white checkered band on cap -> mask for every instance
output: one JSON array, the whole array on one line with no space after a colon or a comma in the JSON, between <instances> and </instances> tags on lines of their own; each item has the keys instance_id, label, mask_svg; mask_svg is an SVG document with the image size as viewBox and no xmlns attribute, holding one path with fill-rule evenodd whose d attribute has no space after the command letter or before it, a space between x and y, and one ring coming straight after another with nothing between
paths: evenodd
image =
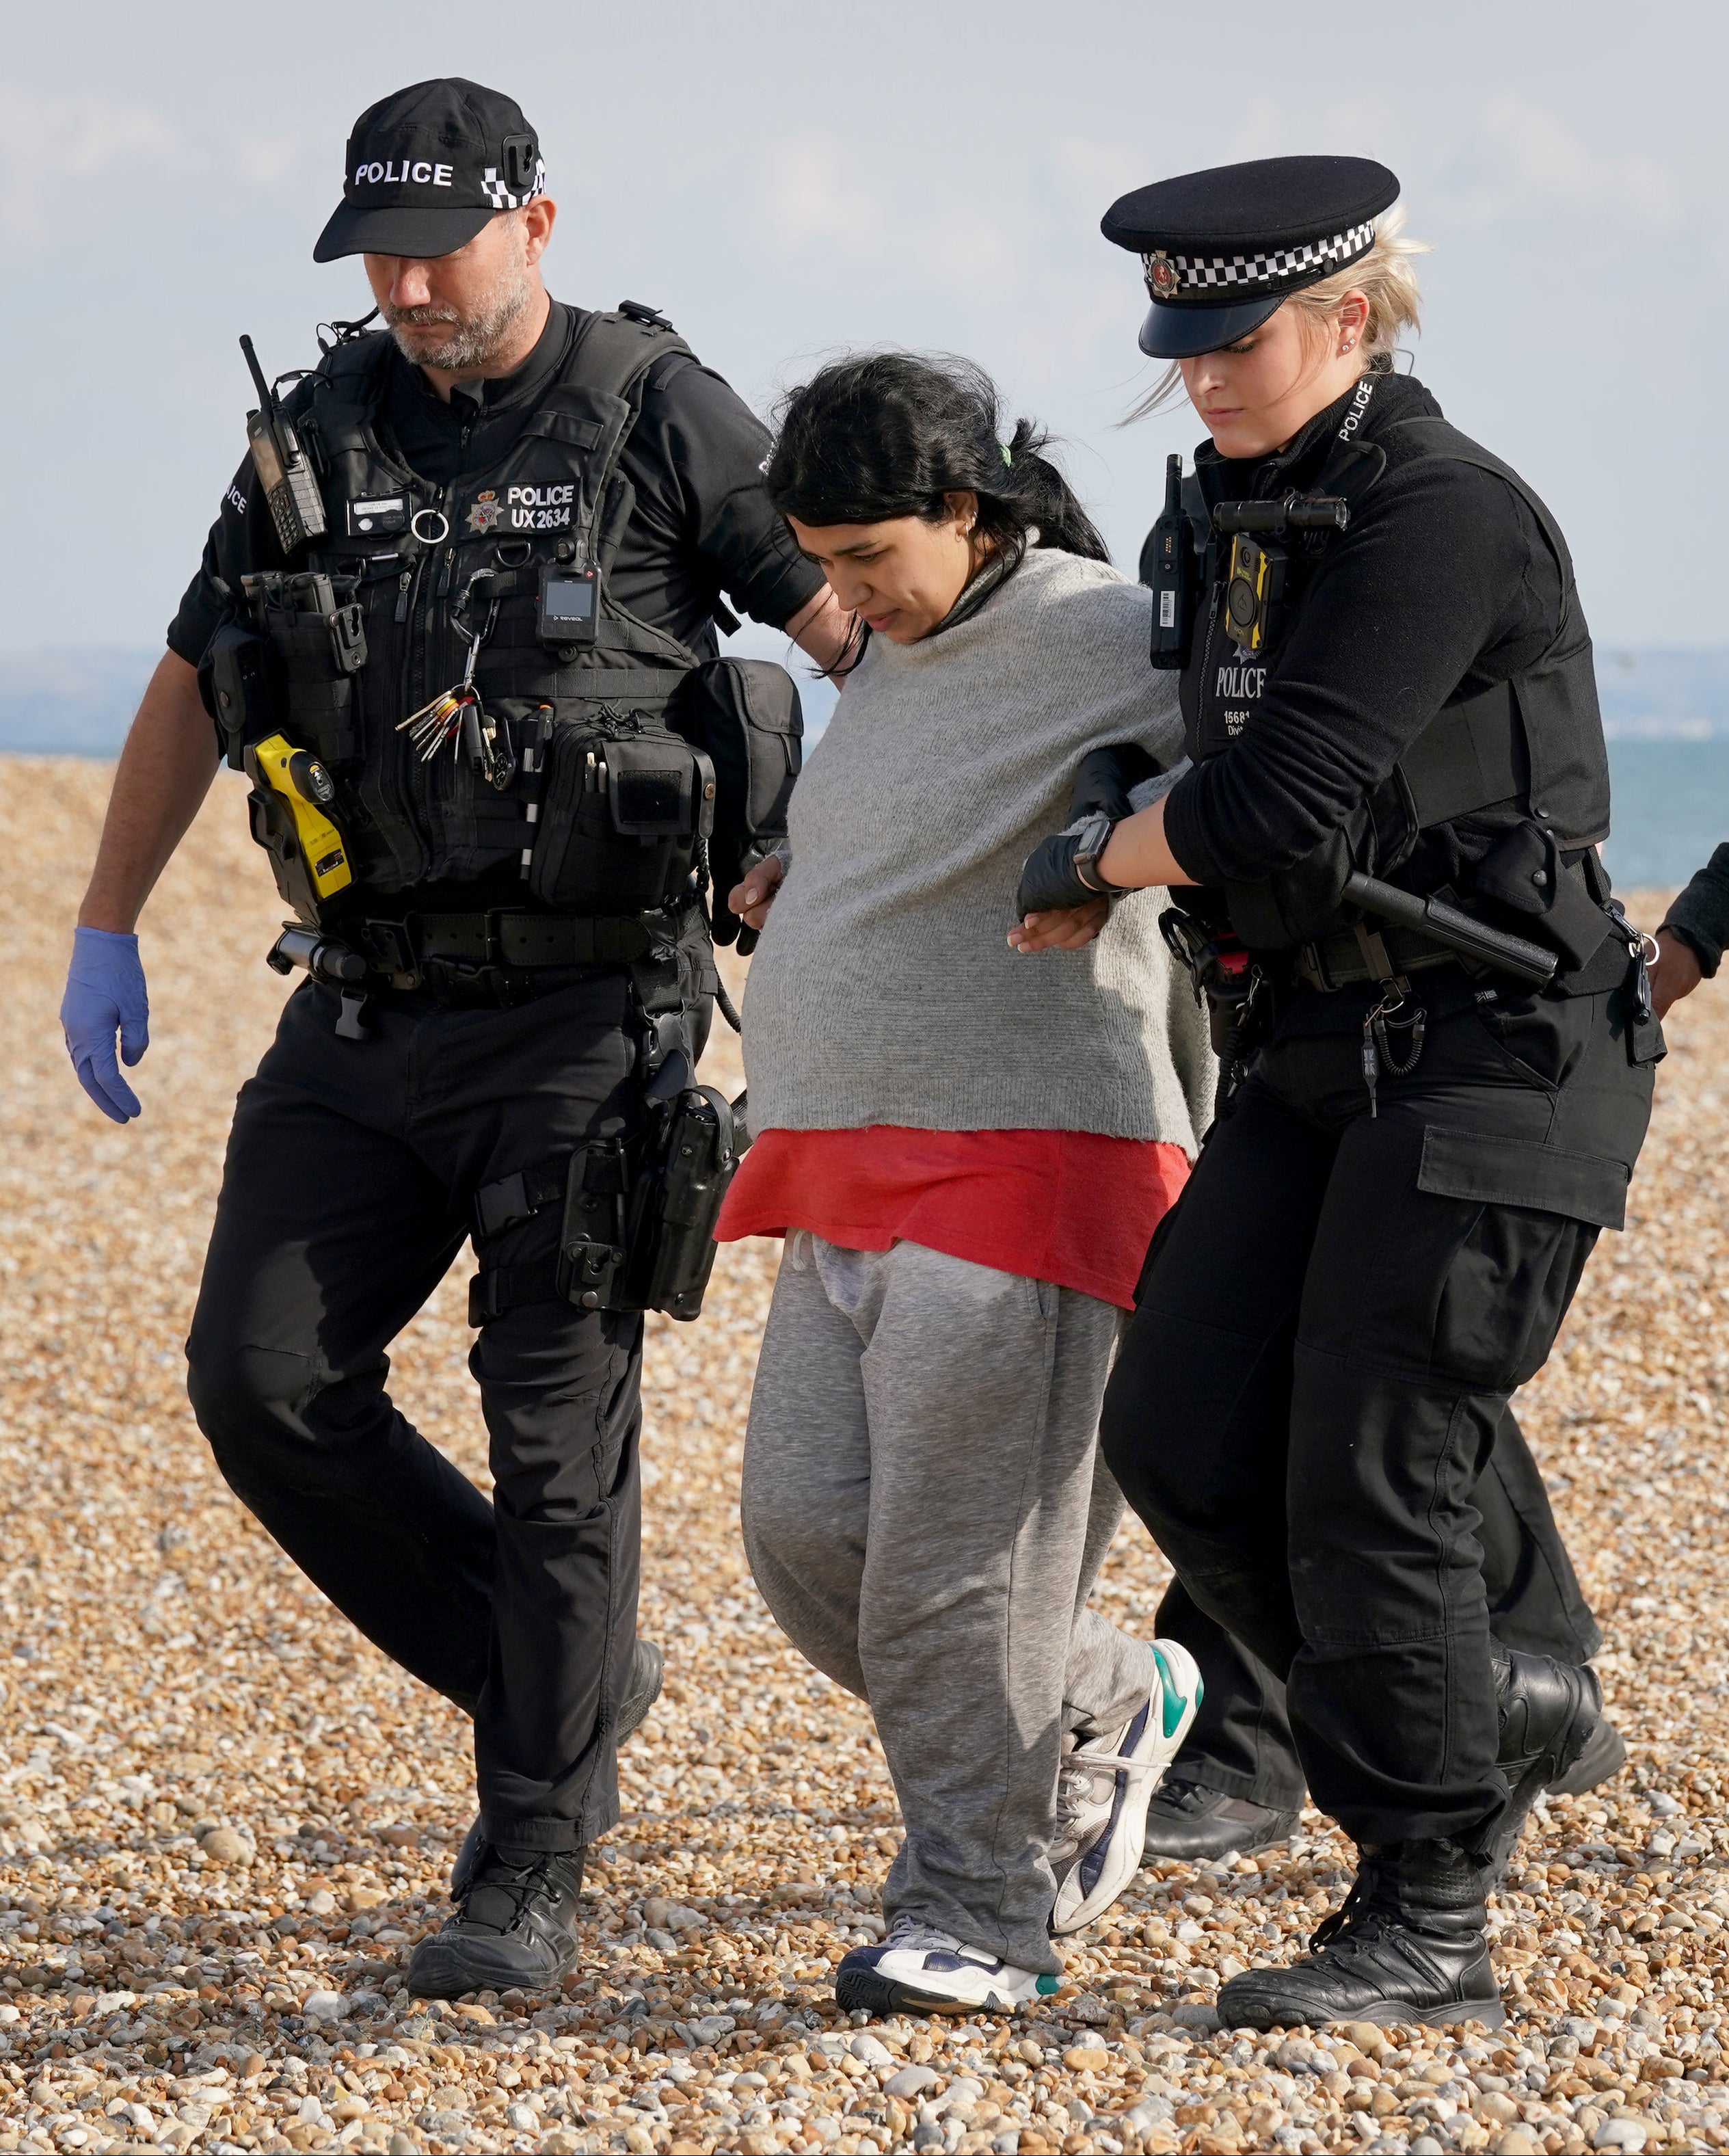
<instances>
[{"instance_id":1,"label":"white checkered band on cap","mask_svg":"<svg viewBox=\"0 0 1729 2156\"><path fill-rule=\"evenodd\" d=\"M1203 258L1147 252L1142 258L1149 291L1157 300L1174 304L1190 302L1228 291L1266 292L1280 285L1346 267L1367 252L1375 237L1376 222L1371 219L1331 237L1268 254Z\"/></svg>"},{"instance_id":2,"label":"white checkered band on cap","mask_svg":"<svg viewBox=\"0 0 1729 2156\"><path fill-rule=\"evenodd\" d=\"M485 168L481 190L495 210L507 210L524 206L543 192L545 188L545 162L537 157L532 187L521 196L508 192L495 167Z\"/></svg>"}]
</instances>

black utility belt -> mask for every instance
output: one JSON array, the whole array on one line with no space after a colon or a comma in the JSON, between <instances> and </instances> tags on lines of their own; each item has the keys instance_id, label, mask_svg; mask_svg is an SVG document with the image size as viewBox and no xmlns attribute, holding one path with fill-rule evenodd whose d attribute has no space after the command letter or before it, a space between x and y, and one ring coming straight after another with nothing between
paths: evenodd
<instances>
[{"instance_id":1,"label":"black utility belt","mask_svg":"<svg viewBox=\"0 0 1729 2156\"><path fill-rule=\"evenodd\" d=\"M1380 930L1348 931L1302 946L1295 954L1295 972L1306 984L1326 993L1366 982L1383 981L1443 966L1462 964L1458 952L1419 933L1388 928Z\"/></svg>"},{"instance_id":2,"label":"black utility belt","mask_svg":"<svg viewBox=\"0 0 1729 2156\"><path fill-rule=\"evenodd\" d=\"M1305 983L1326 993L1367 982L1383 982L1452 964L1469 978L1496 978L1494 965L1468 958L1418 932L1384 927L1378 932L1348 930L1301 947L1294 955L1295 972ZM1634 963L1626 942L1610 933L1583 967L1557 972L1552 981L1536 993L1567 998L1603 993L1626 984Z\"/></svg>"},{"instance_id":3,"label":"black utility belt","mask_svg":"<svg viewBox=\"0 0 1729 2156\"><path fill-rule=\"evenodd\" d=\"M471 913L413 913L399 919L370 917L361 921L353 937L370 964L397 987L417 987L429 970L500 968L512 969L560 968L626 965L646 957L657 943L670 940L667 928L659 932L640 916L577 916L496 909Z\"/></svg>"}]
</instances>

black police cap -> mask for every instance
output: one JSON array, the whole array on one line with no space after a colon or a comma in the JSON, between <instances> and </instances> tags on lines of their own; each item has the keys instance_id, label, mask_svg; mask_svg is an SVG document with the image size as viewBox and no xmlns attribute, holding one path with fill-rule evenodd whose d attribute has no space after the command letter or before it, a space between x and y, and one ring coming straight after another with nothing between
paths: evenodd
<instances>
[{"instance_id":1,"label":"black police cap","mask_svg":"<svg viewBox=\"0 0 1729 2156\"><path fill-rule=\"evenodd\" d=\"M1398 197L1399 182L1384 165L1356 157L1289 157L1248 162L1177 177L1127 193L1113 204L1101 223L1106 239L1142 257L1152 306L1140 332L1140 346L1149 356L1175 359L1218 349L1240 338L1267 320L1288 295L1343 270L1366 254L1373 241L1376 219Z\"/></svg>"},{"instance_id":2,"label":"black police cap","mask_svg":"<svg viewBox=\"0 0 1729 2156\"><path fill-rule=\"evenodd\" d=\"M313 251L321 264L362 252L431 259L451 253L472 239L496 213L521 207L544 190L544 167L536 136L514 100L470 81L453 77L419 83L373 104L356 122L347 146L342 203L330 218Z\"/></svg>"}]
</instances>

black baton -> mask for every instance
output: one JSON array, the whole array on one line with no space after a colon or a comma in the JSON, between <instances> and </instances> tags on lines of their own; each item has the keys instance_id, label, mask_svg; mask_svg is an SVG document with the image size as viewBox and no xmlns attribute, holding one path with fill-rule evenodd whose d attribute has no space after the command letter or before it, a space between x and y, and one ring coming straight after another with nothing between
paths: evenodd
<instances>
[{"instance_id":1,"label":"black baton","mask_svg":"<svg viewBox=\"0 0 1729 2156\"><path fill-rule=\"evenodd\" d=\"M1394 925L1424 933L1449 948L1541 987L1547 987L1558 970L1558 957L1542 946L1487 926L1460 910L1434 898L1420 898L1360 872L1352 872L1345 883L1343 896L1347 901Z\"/></svg>"}]
</instances>

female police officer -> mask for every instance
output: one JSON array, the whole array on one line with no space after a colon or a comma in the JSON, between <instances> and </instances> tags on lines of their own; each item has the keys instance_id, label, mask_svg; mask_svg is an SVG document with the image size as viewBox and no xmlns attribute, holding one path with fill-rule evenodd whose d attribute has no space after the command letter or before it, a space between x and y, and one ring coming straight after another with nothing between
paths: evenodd
<instances>
[{"instance_id":1,"label":"female police officer","mask_svg":"<svg viewBox=\"0 0 1729 2156\"><path fill-rule=\"evenodd\" d=\"M1366 160L1290 158L1191 174L1125 196L1104 219L1106 236L1143 256L1152 302L1142 349L1173 362L1210 435L1155 573L1166 663L1179 664L1191 773L1150 809L1091 817L1029 861L1012 940L1029 950L1084 941L1114 889L1182 886L1172 931L1208 988L1239 1077L1183 1199L1153 1243L1139 1310L1107 1397L1103 1434L1111 1467L1198 1606L1287 1680L1290 1717L1311 1791L1360 1845L1357 1883L1295 1966L1238 1976L1219 1994L1227 2025L1503 2018L1485 1939L1485 1895L1537 1789L1573 1762L1594 1728L1598 1698L1590 1672L1498 1650L1490 1637L1471 1494L1510 1393L1542 1365L1599 1229L1620 1225L1661 1049L1638 939L1612 902L1593 849L1608 828L1608 781L1588 639L1562 534L1521 479L1448 425L1419 384L1391 372L1391 339L1417 312L1408 247L1386 218L1398 182ZM1185 560L1197 525L1205 566Z\"/></svg>"}]
</instances>

